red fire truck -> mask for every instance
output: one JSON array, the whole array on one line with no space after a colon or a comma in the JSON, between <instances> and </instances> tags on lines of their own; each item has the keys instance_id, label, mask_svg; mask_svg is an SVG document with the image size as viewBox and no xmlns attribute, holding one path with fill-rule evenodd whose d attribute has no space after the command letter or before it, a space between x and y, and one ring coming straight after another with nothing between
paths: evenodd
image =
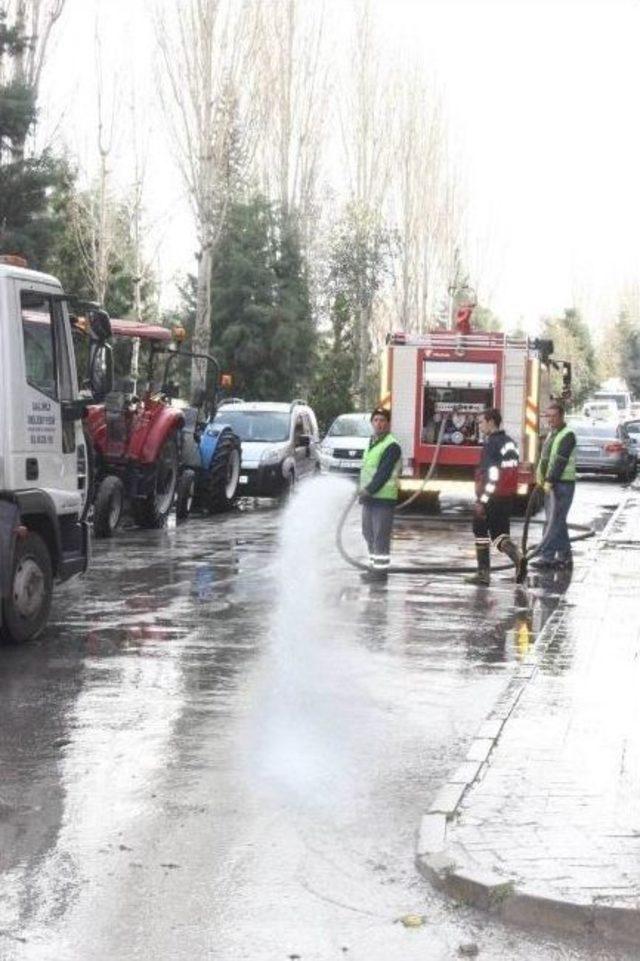
<instances>
[{"instance_id":1,"label":"red fire truck","mask_svg":"<svg viewBox=\"0 0 640 961\"><path fill-rule=\"evenodd\" d=\"M497 407L502 411L504 428L519 446L518 496L525 500L535 484L535 468L546 427L540 417L551 397L552 370L558 371L562 386L558 394L567 399L570 390L571 366L553 359L553 344L550 340L513 336L498 332L472 331L469 324L470 311L459 311L455 330L438 330L422 335L395 333L388 336L382 364L381 403L392 410L392 431L402 446L403 460L400 488L406 497L423 487L427 495L446 493L472 494L474 473L480 459L481 438L478 428L478 414L486 408ZM428 483L423 482L435 458L437 462Z\"/></svg>"}]
</instances>

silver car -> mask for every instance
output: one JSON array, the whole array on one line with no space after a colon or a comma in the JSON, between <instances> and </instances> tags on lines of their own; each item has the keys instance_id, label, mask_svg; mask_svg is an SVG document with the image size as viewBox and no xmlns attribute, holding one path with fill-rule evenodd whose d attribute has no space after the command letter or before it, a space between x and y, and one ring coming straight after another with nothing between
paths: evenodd
<instances>
[{"instance_id":1,"label":"silver car","mask_svg":"<svg viewBox=\"0 0 640 961\"><path fill-rule=\"evenodd\" d=\"M222 402L213 422L228 424L241 440L242 456L239 489L240 496L279 497L288 493L298 481L315 474L319 470L318 455L319 435L315 413L302 399L290 403L276 402L248 402L234 400Z\"/></svg>"},{"instance_id":2,"label":"silver car","mask_svg":"<svg viewBox=\"0 0 640 961\"><path fill-rule=\"evenodd\" d=\"M322 472L334 472L350 475L357 475L361 468L364 451L368 448L372 432L370 413L351 413L340 415L334 420L320 446L319 453Z\"/></svg>"},{"instance_id":3,"label":"silver car","mask_svg":"<svg viewBox=\"0 0 640 961\"><path fill-rule=\"evenodd\" d=\"M637 456L628 434L623 426L614 422L608 422L589 420L571 420L570 425L576 436L576 462L578 473L591 473L614 474L623 482L629 482L635 477L637 470Z\"/></svg>"}]
</instances>

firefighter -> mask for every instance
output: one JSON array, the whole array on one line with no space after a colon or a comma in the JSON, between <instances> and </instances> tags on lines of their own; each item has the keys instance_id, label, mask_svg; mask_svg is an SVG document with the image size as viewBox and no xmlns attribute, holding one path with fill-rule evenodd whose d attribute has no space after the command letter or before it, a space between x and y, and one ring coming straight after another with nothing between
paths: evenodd
<instances>
[{"instance_id":1,"label":"firefighter","mask_svg":"<svg viewBox=\"0 0 640 961\"><path fill-rule=\"evenodd\" d=\"M538 487L544 491L547 522L540 555L531 565L539 569L553 569L572 566L572 553L567 524L567 516L575 493L576 471L576 437L574 431L565 423L565 407L560 401L552 401L547 408L546 415L551 430L545 441L538 466L536 479ZM551 491L555 497L551 501Z\"/></svg>"},{"instance_id":2,"label":"firefighter","mask_svg":"<svg viewBox=\"0 0 640 961\"><path fill-rule=\"evenodd\" d=\"M502 416L497 408L489 408L480 415L478 425L484 441L480 464L475 479L476 495L473 522L478 572L465 579L469 583L482 586L490 586L490 548L492 543L512 560L516 568L516 579L519 584L525 578L526 566L521 553L510 536L510 519L513 495L517 492L517 472L519 457L516 444L501 428Z\"/></svg>"},{"instance_id":3,"label":"firefighter","mask_svg":"<svg viewBox=\"0 0 640 961\"><path fill-rule=\"evenodd\" d=\"M369 570L362 575L362 580L375 581L386 581L390 564L390 544L395 508L398 497L398 477L401 467L401 448L394 436L390 433L390 412L383 408L376 408L371 415L373 434L368 448L364 453L360 475L359 500L363 505L362 522L362 531L369 550Z\"/></svg>"}]
</instances>

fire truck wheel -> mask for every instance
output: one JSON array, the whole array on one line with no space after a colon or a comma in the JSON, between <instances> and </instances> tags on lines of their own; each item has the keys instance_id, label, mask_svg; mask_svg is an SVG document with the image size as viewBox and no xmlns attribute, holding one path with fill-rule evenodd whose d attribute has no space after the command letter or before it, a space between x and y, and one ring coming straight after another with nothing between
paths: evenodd
<instances>
[{"instance_id":1,"label":"fire truck wheel","mask_svg":"<svg viewBox=\"0 0 640 961\"><path fill-rule=\"evenodd\" d=\"M33 639L41 633L47 622L51 603L53 575L51 557L48 549L42 538L34 532L28 532L25 536L17 540L13 559L10 592L2 604L2 624L0 635L4 641L21 642Z\"/></svg>"},{"instance_id":2,"label":"fire truck wheel","mask_svg":"<svg viewBox=\"0 0 640 961\"><path fill-rule=\"evenodd\" d=\"M140 527L148 529L155 529L163 527L167 516L173 504L178 480L178 450L177 439L175 433L165 439L158 453L155 469L153 492L143 499L133 501L131 507L134 522Z\"/></svg>"},{"instance_id":3,"label":"fire truck wheel","mask_svg":"<svg viewBox=\"0 0 640 961\"><path fill-rule=\"evenodd\" d=\"M196 476L194 471L190 469L185 469L181 474L178 481L176 495L176 519L183 520L187 518L191 511L193 504L195 493Z\"/></svg>"},{"instance_id":4,"label":"fire truck wheel","mask_svg":"<svg viewBox=\"0 0 640 961\"><path fill-rule=\"evenodd\" d=\"M119 478L113 475L109 475L103 479L98 488L95 498L93 516L93 533L96 538L110 538L117 528L121 518L124 499L124 491L122 483Z\"/></svg>"}]
</instances>

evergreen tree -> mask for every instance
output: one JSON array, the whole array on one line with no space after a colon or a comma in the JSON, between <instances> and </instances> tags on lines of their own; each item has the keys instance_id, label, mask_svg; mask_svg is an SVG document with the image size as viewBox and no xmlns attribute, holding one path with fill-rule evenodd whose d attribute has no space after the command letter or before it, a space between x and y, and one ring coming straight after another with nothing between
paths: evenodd
<instances>
[{"instance_id":1,"label":"evergreen tree","mask_svg":"<svg viewBox=\"0 0 640 961\"><path fill-rule=\"evenodd\" d=\"M553 358L556 362L569 361L572 366L572 402L575 407L580 407L597 386L598 382L595 353L589 329L577 310L573 309L566 309L563 317L544 320L545 335L553 340L554 346ZM560 394L562 385L560 371L554 371L552 382L554 393Z\"/></svg>"},{"instance_id":2,"label":"evergreen tree","mask_svg":"<svg viewBox=\"0 0 640 961\"><path fill-rule=\"evenodd\" d=\"M312 320L306 272L298 236L290 221L279 216L268 201L259 195L247 200L230 202L214 257L212 277L212 347L224 370L234 373L234 391L250 399L290 400L306 386L311 366L315 334Z\"/></svg>"},{"instance_id":3,"label":"evergreen tree","mask_svg":"<svg viewBox=\"0 0 640 961\"><path fill-rule=\"evenodd\" d=\"M9 25L6 10L0 10L0 55L4 67L2 75L6 79L0 83L0 251L22 254L34 268L46 269L52 241L60 225L55 208L55 195L63 189L67 172L63 164L46 151L39 156L25 157L25 142L37 119L36 90L22 78L21 70L15 68L34 39L24 35L16 24Z\"/></svg>"},{"instance_id":4,"label":"evergreen tree","mask_svg":"<svg viewBox=\"0 0 640 961\"><path fill-rule=\"evenodd\" d=\"M356 360L353 374L355 381L353 387L362 408L374 401L377 386L372 353L372 327L374 303L377 295L389 275L393 256L398 244L397 234L388 228L377 213L361 205L353 203L347 206L330 239L329 287L333 304L341 301L342 309L348 313L353 339L353 350Z\"/></svg>"},{"instance_id":5,"label":"evergreen tree","mask_svg":"<svg viewBox=\"0 0 640 961\"><path fill-rule=\"evenodd\" d=\"M636 397L640 397L640 325L632 320L627 311L623 309L618 316L615 327L615 345L617 356L617 367L616 374L626 382L630 390Z\"/></svg>"},{"instance_id":6,"label":"evergreen tree","mask_svg":"<svg viewBox=\"0 0 640 961\"><path fill-rule=\"evenodd\" d=\"M334 300L331 311L331 329L321 337L318 347L310 402L317 416L321 429L326 430L337 415L354 411L353 397L356 366L353 326L348 304L344 296L340 293Z\"/></svg>"}]
</instances>

